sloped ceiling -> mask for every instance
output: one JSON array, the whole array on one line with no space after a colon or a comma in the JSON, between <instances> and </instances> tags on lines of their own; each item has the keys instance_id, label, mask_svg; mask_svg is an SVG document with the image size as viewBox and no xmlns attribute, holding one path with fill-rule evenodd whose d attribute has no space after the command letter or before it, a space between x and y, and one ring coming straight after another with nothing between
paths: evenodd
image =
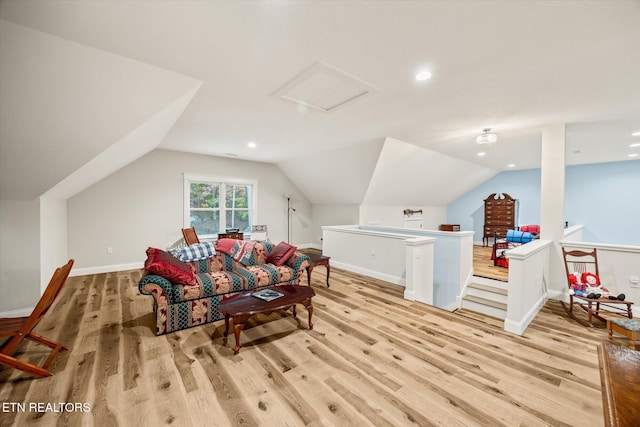
<instances>
[{"instance_id":1,"label":"sloped ceiling","mask_svg":"<svg viewBox=\"0 0 640 427\"><path fill-rule=\"evenodd\" d=\"M405 204L421 206L444 206L496 174L497 171L430 150L391 138L386 138L385 143L376 166L362 204L367 205L400 205Z\"/></svg>"},{"instance_id":2,"label":"sloped ceiling","mask_svg":"<svg viewBox=\"0 0 640 427\"><path fill-rule=\"evenodd\" d=\"M31 200L40 196L119 141L126 140L131 151L140 154L137 138L125 138L146 122L189 93L193 95L202 82L195 79L30 29L1 19L0 27L0 197L7 200ZM182 110L162 116L167 125L163 134L157 135L153 145L146 138L146 152L157 146L180 114ZM110 159L116 169L131 160L125 156ZM182 109L188 104L182 98Z\"/></svg>"},{"instance_id":3,"label":"sloped ceiling","mask_svg":"<svg viewBox=\"0 0 640 427\"><path fill-rule=\"evenodd\" d=\"M312 203L334 203L357 204L361 203L366 192L375 169L380 153L383 148L384 140L380 140L363 143L341 149L326 151L288 161L278 163L279 168L290 178Z\"/></svg>"},{"instance_id":4,"label":"sloped ceiling","mask_svg":"<svg viewBox=\"0 0 640 427\"><path fill-rule=\"evenodd\" d=\"M410 204L420 206L444 206L498 173L497 171L392 138L387 138L379 141L373 141L352 146L345 149L333 150L277 164L280 168L298 187L312 203L325 204L339 203L373 205L395 205Z\"/></svg>"},{"instance_id":5,"label":"sloped ceiling","mask_svg":"<svg viewBox=\"0 0 640 427\"><path fill-rule=\"evenodd\" d=\"M349 148L371 141L380 145L387 136L487 168L504 171L511 162L518 169L540 167L541 129L550 124L568 123L567 145L581 152L567 162L633 161L632 133L640 131L640 24L640 1L387 1L128 1L4 0L0 2L2 34L1 196L29 198L42 192L142 126L202 81L202 86L163 139L159 147L222 157L231 152L241 159L277 163L318 202L348 203L363 199L370 182L375 188L380 170L374 174L367 152L358 155ZM330 112L305 108L272 95L287 82L319 60L379 89L375 93ZM498 142L480 158L475 138L486 126L498 133ZM345 181L333 165L349 166L337 159L342 151L365 161L361 171L351 163L352 177ZM317 184L307 182L310 169L316 182L340 183L332 197ZM417 82L413 76L426 67L433 75L429 81ZM299 168L317 156L324 167ZM246 146L249 140L257 142L255 150Z\"/></svg>"}]
</instances>

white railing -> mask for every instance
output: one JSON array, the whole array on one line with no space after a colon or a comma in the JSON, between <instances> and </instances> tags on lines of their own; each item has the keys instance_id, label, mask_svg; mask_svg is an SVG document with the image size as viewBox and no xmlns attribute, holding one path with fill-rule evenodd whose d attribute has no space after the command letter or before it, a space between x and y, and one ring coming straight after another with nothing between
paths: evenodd
<instances>
[{"instance_id":1,"label":"white railing","mask_svg":"<svg viewBox=\"0 0 640 427\"><path fill-rule=\"evenodd\" d=\"M472 274L473 268L473 232L452 232L357 225L323 226L323 252L332 258L332 265L351 271L405 286L405 298L424 302L448 310L457 308L457 300L465 283Z\"/></svg>"},{"instance_id":2,"label":"white railing","mask_svg":"<svg viewBox=\"0 0 640 427\"><path fill-rule=\"evenodd\" d=\"M509 262L507 315L504 324L504 330L521 335L546 302L548 298L549 272L549 260L553 241L545 240L535 240L527 244L517 247L506 252Z\"/></svg>"}]
</instances>

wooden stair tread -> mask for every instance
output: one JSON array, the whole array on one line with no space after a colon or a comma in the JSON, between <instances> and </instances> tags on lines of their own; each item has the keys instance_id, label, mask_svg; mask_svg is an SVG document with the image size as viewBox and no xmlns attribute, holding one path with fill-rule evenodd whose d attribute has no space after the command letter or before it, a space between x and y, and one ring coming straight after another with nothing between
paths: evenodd
<instances>
[{"instance_id":1,"label":"wooden stair tread","mask_svg":"<svg viewBox=\"0 0 640 427\"><path fill-rule=\"evenodd\" d=\"M508 290L487 285L475 283L471 283L467 287L485 291L502 295L508 295Z\"/></svg>"},{"instance_id":2,"label":"wooden stair tread","mask_svg":"<svg viewBox=\"0 0 640 427\"><path fill-rule=\"evenodd\" d=\"M480 304L485 305L504 310L506 311L507 309L507 304L502 303L488 299L471 295L467 295L464 297L464 301L465 300L473 302Z\"/></svg>"}]
</instances>

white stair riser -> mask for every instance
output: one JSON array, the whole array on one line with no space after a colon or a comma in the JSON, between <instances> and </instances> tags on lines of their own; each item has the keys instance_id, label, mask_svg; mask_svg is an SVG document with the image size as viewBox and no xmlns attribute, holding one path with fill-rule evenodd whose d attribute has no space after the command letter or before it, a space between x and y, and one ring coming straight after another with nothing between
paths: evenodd
<instances>
[{"instance_id":1,"label":"white stair riser","mask_svg":"<svg viewBox=\"0 0 640 427\"><path fill-rule=\"evenodd\" d=\"M467 295L471 295L502 303L507 304L508 296L500 294L480 289L469 287L467 290Z\"/></svg>"},{"instance_id":2,"label":"white stair riser","mask_svg":"<svg viewBox=\"0 0 640 427\"><path fill-rule=\"evenodd\" d=\"M502 319L506 319L506 310L504 310L497 308L477 303L473 301L466 300L462 299L462 308L466 309L480 313L497 318Z\"/></svg>"},{"instance_id":3,"label":"white stair riser","mask_svg":"<svg viewBox=\"0 0 640 427\"><path fill-rule=\"evenodd\" d=\"M508 289L508 283L502 281L475 276L474 276L472 280L473 283L492 286L498 288L504 289Z\"/></svg>"}]
</instances>

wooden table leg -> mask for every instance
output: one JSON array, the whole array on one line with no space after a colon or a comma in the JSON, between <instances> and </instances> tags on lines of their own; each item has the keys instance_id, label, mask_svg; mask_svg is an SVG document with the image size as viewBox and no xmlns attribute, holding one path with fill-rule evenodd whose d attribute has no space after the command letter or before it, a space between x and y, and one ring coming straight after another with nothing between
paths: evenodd
<instances>
[{"instance_id":1,"label":"wooden table leg","mask_svg":"<svg viewBox=\"0 0 640 427\"><path fill-rule=\"evenodd\" d=\"M250 316L244 315L234 316L234 332L235 340L234 355L237 355L239 353L240 343L240 334L246 322Z\"/></svg>"},{"instance_id":2,"label":"wooden table leg","mask_svg":"<svg viewBox=\"0 0 640 427\"><path fill-rule=\"evenodd\" d=\"M326 285L327 283L327 288L329 288L329 280L330 270L330 266L328 262L327 262L325 266L326 266L327 274Z\"/></svg>"},{"instance_id":3,"label":"wooden table leg","mask_svg":"<svg viewBox=\"0 0 640 427\"><path fill-rule=\"evenodd\" d=\"M308 312L309 316L308 321L309 329L311 330L313 329L312 316L313 312L313 308L311 298L310 299L303 301L302 304L304 305Z\"/></svg>"},{"instance_id":4,"label":"wooden table leg","mask_svg":"<svg viewBox=\"0 0 640 427\"><path fill-rule=\"evenodd\" d=\"M307 268L308 286L311 286L311 273L314 267L310 266L308 267Z\"/></svg>"},{"instance_id":5,"label":"wooden table leg","mask_svg":"<svg viewBox=\"0 0 640 427\"><path fill-rule=\"evenodd\" d=\"M229 327L229 322L230 316L229 314L225 314L225 319L224 317L225 324L225 328L224 335L225 339L228 335Z\"/></svg>"}]
</instances>

